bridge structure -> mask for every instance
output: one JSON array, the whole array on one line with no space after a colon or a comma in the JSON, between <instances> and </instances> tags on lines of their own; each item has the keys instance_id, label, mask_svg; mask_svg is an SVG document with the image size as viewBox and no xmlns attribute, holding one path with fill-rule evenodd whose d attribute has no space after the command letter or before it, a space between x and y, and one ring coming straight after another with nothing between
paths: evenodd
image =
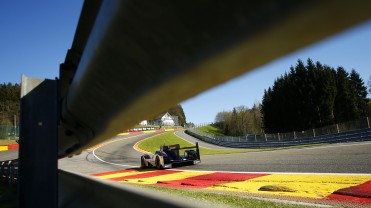
<instances>
[{"instance_id":1,"label":"bridge structure","mask_svg":"<svg viewBox=\"0 0 371 208\"><path fill-rule=\"evenodd\" d=\"M179 202L165 202L157 198L146 197L145 193L135 190L117 187L76 174L58 170L58 158L71 157L89 147L110 138L135 124L203 91L254 69L271 61L370 19L371 2L365 0L321 1L288 0L246 1L144 1L98 0L96 1L85 1L71 48L67 52L65 60L60 66L60 77L55 80L23 77L21 93L21 123L19 161L18 195L17 200L19 207L49 207L100 206L102 201L107 205L120 206L124 203L128 205L160 207L176 207L187 206ZM86 195L87 189L100 190L100 193L91 191Z\"/></svg>"}]
</instances>

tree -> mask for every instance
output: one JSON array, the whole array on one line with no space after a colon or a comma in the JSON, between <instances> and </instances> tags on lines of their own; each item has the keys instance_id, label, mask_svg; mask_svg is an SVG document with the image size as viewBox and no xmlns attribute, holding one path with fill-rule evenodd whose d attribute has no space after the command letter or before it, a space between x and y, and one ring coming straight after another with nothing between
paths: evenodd
<instances>
[{"instance_id":1,"label":"tree","mask_svg":"<svg viewBox=\"0 0 371 208\"><path fill-rule=\"evenodd\" d=\"M291 66L289 73L286 73L275 80L274 85L264 92L261 109L263 119L262 123L265 131L269 133L296 131L300 131L332 124L336 122L342 122L356 119L367 114L367 88L365 88L363 81L355 70L348 74L343 67L338 67L337 70L331 67L324 65L319 62L314 63L311 59L308 59L306 65L299 59L295 67Z\"/></svg>"},{"instance_id":2,"label":"tree","mask_svg":"<svg viewBox=\"0 0 371 208\"><path fill-rule=\"evenodd\" d=\"M230 133L229 127L231 119L231 112L225 111L221 111L223 112L218 112L214 120L214 125L220 129L222 130L223 134L228 135L229 135L229 131Z\"/></svg>"},{"instance_id":3,"label":"tree","mask_svg":"<svg viewBox=\"0 0 371 208\"><path fill-rule=\"evenodd\" d=\"M335 106L334 111L336 122L343 122L347 121L352 120L359 117L358 111L359 113L358 107L356 101L356 97L355 92L351 83L349 80L349 75L345 70L343 67L338 67L336 72L337 86L338 91L336 96L335 99Z\"/></svg>"},{"instance_id":4,"label":"tree","mask_svg":"<svg viewBox=\"0 0 371 208\"><path fill-rule=\"evenodd\" d=\"M160 114L158 115L162 115L166 113L167 112L172 116L176 116L178 119L179 125L183 126L187 124L186 119L186 117L183 109L181 105L179 104L176 105L168 109L167 111L163 112ZM150 119L152 120L155 120L156 116L155 118Z\"/></svg>"},{"instance_id":5,"label":"tree","mask_svg":"<svg viewBox=\"0 0 371 208\"><path fill-rule=\"evenodd\" d=\"M231 136L238 136L250 134L260 134L262 125L261 120L261 113L260 108L261 104L255 104L251 110L247 107L242 105L237 107L234 107L232 111L226 111L218 112L215 118L214 123L215 126L222 130L223 134Z\"/></svg>"},{"instance_id":6,"label":"tree","mask_svg":"<svg viewBox=\"0 0 371 208\"><path fill-rule=\"evenodd\" d=\"M10 125L14 124L14 114L16 117L18 122L19 121L20 107L20 86L19 84L15 84L9 83L8 84L4 83L5 84L0 84L0 124L5 125Z\"/></svg>"},{"instance_id":7,"label":"tree","mask_svg":"<svg viewBox=\"0 0 371 208\"><path fill-rule=\"evenodd\" d=\"M367 87L365 86L363 81L359 74L353 69L352 70L349 79L352 86L352 90L354 90L354 91L356 102L358 112L357 113L358 117L365 117L367 114L367 107L368 103L367 94Z\"/></svg>"}]
</instances>

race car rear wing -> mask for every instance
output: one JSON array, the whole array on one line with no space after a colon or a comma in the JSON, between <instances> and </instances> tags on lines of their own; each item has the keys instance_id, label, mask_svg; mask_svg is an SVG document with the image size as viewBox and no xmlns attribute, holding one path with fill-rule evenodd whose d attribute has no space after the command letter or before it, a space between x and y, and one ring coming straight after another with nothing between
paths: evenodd
<instances>
[{"instance_id":1,"label":"race car rear wing","mask_svg":"<svg viewBox=\"0 0 371 208\"><path fill-rule=\"evenodd\" d=\"M177 155L179 155L179 150L190 149L196 149L196 152L198 160L200 160L200 154L198 142L197 143L196 141L195 146L184 147L180 147L180 145L178 144L170 145L166 148L170 149L168 150L177 151ZM160 150L162 151L164 147L165 147L167 146L161 146Z\"/></svg>"}]
</instances>

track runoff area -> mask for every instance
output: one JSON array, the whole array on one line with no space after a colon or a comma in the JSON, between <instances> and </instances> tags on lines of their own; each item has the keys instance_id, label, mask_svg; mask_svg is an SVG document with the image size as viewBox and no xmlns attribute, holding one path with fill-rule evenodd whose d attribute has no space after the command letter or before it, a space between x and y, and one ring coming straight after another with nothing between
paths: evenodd
<instances>
[{"instance_id":1,"label":"track runoff area","mask_svg":"<svg viewBox=\"0 0 371 208\"><path fill-rule=\"evenodd\" d=\"M236 172L214 171L194 171L174 169L157 170L153 169L142 169L135 167L117 171L92 174L92 176L102 179L125 183L188 189L202 189L206 191L231 192L236 194L266 198L273 198L305 202L325 204L346 205L358 207L371 207L371 174L336 174L314 173L279 173L273 172L269 173L259 172ZM124 133L127 134L134 134L151 133L152 131L146 132ZM135 149L140 151L136 145Z\"/></svg>"}]
</instances>

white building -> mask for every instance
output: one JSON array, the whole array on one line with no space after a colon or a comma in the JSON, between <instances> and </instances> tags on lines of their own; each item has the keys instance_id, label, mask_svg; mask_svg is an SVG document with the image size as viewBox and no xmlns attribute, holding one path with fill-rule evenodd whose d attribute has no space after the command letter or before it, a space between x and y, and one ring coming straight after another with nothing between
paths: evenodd
<instances>
[{"instance_id":1,"label":"white building","mask_svg":"<svg viewBox=\"0 0 371 208\"><path fill-rule=\"evenodd\" d=\"M139 125L146 126L148 125L148 121L146 120L144 120L140 122Z\"/></svg>"},{"instance_id":2,"label":"white building","mask_svg":"<svg viewBox=\"0 0 371 208\"><path fill-rule=\"evenodd\" d=\"M175 126L176 123L175 122L173 116L172 116L167 112L163 115L161 115L155 118L155 122L165 126Z\"/></svg>"}]
</instances>

